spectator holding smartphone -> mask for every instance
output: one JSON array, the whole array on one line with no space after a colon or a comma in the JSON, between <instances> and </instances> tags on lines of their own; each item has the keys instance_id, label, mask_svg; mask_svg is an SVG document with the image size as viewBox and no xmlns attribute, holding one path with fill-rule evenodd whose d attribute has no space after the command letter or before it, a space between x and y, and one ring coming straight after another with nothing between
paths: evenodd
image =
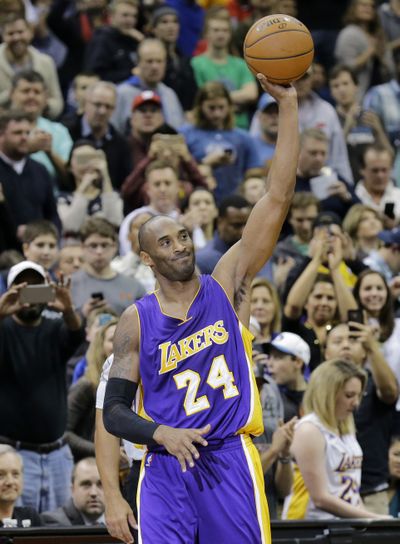
<instances>
[{"instance_id":1,"label":"spectator holding smartphone","mask_svg":"<svg viewBox=\"0 0 400 544\"><path fill-rule=\"evenodd\" d=\"M45 304L44 300L29 304L21 302L20 294L24 287L43 286L47 283L44 267L30 261L22 261L10 269L7 279L7 290L0 298L0 443L10 445L18 450L23 459L25 484L22 496L22 505L36 508L39 512L59 507L69 498L69 486L72 468L72 456L64 436L67 418L66 362L83 339L84 333L81 316L74 309L70 292L70 283L61 281L54 285L55 299L50 308L60 313L61 317L46 318L43 314Z\"/></svg>"},{"instance_id":2,"label":"spectator holding smartphone","mask_svg":"<svg viewBox=\"0 0 400 544\"><path fill-rule=\"evenodd\" d=\"M108 170L106 157L103 151L95 148L94 144L85 140L78 140L73 146L69 160L70 174L75 186L74 193L62 193L58 199L58 211L63 227L64 233L77 233L88 216L98 216L106 219L115 226L119 226L123 218L123 203L117 192L113 188Z\"/></svg>"}]
</instances>

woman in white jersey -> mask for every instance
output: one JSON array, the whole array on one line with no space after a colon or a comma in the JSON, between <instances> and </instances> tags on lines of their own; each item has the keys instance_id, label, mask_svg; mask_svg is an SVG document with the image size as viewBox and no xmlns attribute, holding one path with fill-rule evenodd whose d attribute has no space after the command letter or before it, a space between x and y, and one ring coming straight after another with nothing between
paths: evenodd
<instances>
[{"instance_id":1,"label":"woman in white jersey","mask_svg":"<svg viewBox=\"0 0 400 544\"><path fill-rule=\"evenodd\" d=\"M296 426L291 452L295 460L294 471L294 482L292 492L285 502L283 518L292 519L357 518L384 518L365 509L359 493L361 479L362 451L356 439L352 412L358 407L366 382L366 375L363 370L351 363L340 359L336 359L322 363L313 373L304 397L304 416Z\"/></svg>"}]
</instances>

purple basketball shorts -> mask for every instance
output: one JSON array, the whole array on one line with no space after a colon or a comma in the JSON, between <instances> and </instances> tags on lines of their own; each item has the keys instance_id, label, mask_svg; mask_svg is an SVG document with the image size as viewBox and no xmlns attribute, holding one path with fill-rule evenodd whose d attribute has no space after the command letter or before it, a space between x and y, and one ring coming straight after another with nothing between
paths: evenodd
<instances>
[{"instance_id":1,"label":"purple basketball shorts","mask_svg":"<svg viewBox=\"0 0 400 544\"><path fill-rule=\"evenodd\" d=\"M188 468L184 474L176 457L166 453L150 452L143 459L137 495L139 532L139 543L146 544L271 544L268 507L264 489L264 480L259 455L249 436L240 435L206 447L199 447L200 457L195 463L194 468Z\"/></svg>"}]
</instances>

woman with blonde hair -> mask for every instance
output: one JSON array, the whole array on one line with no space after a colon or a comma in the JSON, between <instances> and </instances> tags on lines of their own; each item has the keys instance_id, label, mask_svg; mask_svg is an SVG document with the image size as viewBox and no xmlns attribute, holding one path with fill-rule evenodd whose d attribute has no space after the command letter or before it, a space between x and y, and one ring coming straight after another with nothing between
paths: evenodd
<instances>
[{"instance_id":1,"label":"woman with blonde hair","mask_svg":"<svg viewBox=\"0 0 400 544\"><path fill-rule=\"evenodd\" d=\"M225 197L235 192L242 180L247 170L252 168L261 167L262 163L257 151L254 139L245 131L234 127L234 105L226 87L220 81L210 81L201 87L196 95L193 113L193 124L184 126L180 130L184 136L188 147L191 154L199 164L210 166L217 182L217 186L214 193L218 204Z\"/></svg>"},{"instance_id":2,"label":"woman with blonde hair","mask_svg":"<svg viewBox=\"0 0 400 544\"><path fill-rule=\"evenodd\" d=\"M303 402L305 415L296 425L291 451L295 461L294 474L294 483L291 494L285 502L284 515L286 519L366 518L385 519L389 516L379 515L366 510L362 502L359 491L361 480L361 470L363 455L361 448L356 438L353 413L359 405L367 380L365 372L353 363L340 359L333 359L322 364L313 372Z\"/></svg>"},{"instance_id":3,"label":"woman with blonde hair","mask_svg":"<svg viewBox=\"0 0 400 544\"><path fill-rule=\"evenodd\" d=\"M95 408L96 392L105 359L111 355L113 348L113 339L118 319L116 318L110 318L96 333L90 345L86 356L87 362L87 366L84 375L75 383L71 387L69 391L68 400L67 440L70 446L76 462L85 457L94 456L95 452L94 445L95 415Z\"/></svg>"},{"instance_id":4,"label":"woman with blonde hair","mask_svg":"<svg viewBox=\"0 0 400 544\"><path fill-rule=\"evenodd\" d=\"M253 280L251 287L250 310L251 316L255 318L260 326L260 331L255 340L258 343L265 343L270 342L274 334L281 332L281 306L278 294L275 288L270 281L262 277L258 277Z\"/></svg>"},{"instance_id":5,"label":"woman with blonde hair","mask_svg":"<svg viewBox=\"0 0 400 544\"><path fill-rule=\"evenodd\" d=\"M352 206L347 213L342 223L343 229L351 238L356 252L356 258L362 260L372 252L379 249L381 242L378 237L378 233L384 228L381 216L377 210L369 206L360 203Z\"/></svg>"}]
</instances>

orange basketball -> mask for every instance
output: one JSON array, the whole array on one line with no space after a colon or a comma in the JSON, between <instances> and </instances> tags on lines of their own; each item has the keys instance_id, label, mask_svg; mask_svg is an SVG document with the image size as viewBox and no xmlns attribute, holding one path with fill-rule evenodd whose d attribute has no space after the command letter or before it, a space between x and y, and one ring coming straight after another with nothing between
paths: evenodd
<instances>
[{"instance_id":1,"label":"orange basketball","mask_svg":"<svg viewBox=\"0 0 400 544\"><path fill-rule=\"evenodd\" d=\"M245 38L243 47L244 57L250 69L254 74L263 73L272 83L285 84L300 78L307 70L312 62L314 54L314 44L310 33L305 25L293 17L283 14L275 14L264 17L252 25Z\"/></svg>"}]
</instances>

